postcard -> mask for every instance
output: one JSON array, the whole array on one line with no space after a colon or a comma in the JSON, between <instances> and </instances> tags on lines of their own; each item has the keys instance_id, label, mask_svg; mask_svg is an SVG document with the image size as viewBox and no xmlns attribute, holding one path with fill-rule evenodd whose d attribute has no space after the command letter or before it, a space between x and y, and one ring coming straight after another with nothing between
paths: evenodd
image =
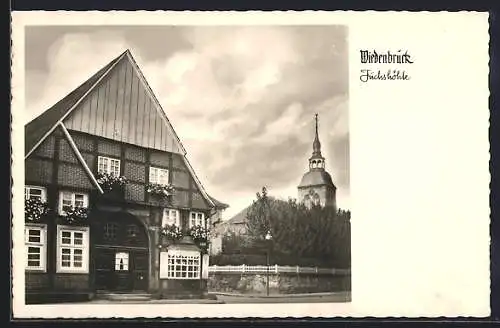
<instances>
[{"instance_id":1,"label":"postcard","mask_svg":"<svg viewBox=\"0 0 500 328\"><path fill-rule=\"evenodd\" d=\"M393 317L487 317L490 313L489 195L488 14L477 12L256 12L97 12L12 12L12 231L13 313L15 318L94 318Z\"/></svg>"}]
</instances>

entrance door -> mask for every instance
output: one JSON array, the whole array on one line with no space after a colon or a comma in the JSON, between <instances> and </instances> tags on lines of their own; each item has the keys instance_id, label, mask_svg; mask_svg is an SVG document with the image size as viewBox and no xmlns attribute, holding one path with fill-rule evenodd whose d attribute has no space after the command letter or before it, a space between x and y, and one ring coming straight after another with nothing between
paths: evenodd
<instances>
[{"instance_id":1,"label":"entrance door","mask_svg":"<svg viewBox=\"0 0 500 328\"><path fill-rule=\"evenodd\" d=\"M110 219L99 223L94 229L95 241L93 251L96 289L117 292L146 291L148 287L148 264L149 254L147 244L148 243L146 233L143 227L139 223L129 219L120 218L120 220Z\"/></svg>"},{"instance_id":2,"label":"entrance door","mask_svg":"<svg viewBox=\"0 0 500 328\"><path fill-rule=\"evenodd\" d=\"M133 278L131 275L131 269L129 266L129 252L123 251L116 251L114 259L114 275L116 280L116 284L115 286L117 291L124 291L133 290Z\"/></svg>"}]
</instances>

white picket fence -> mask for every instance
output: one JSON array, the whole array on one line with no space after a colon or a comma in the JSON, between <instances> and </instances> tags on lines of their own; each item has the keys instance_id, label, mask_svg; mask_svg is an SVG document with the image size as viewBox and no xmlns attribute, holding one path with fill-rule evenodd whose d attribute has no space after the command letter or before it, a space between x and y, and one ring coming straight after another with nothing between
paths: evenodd
<instances>
[{"instance_id":1,"label":"white picket fence","mask_svg":"<svg viewBox=\"0 0 500 328\"><path fill-rule=\"evenodd\" d=\"M268 267L261 265L251 266L243 264L244 265L233 265L221 266L215 265L209 266L209 273L218 273L241 274L253 274L260 273L262 274L267 273L271 274L288 273L304 274L339 275L345 275L350 273L349 269L322 268L314 267L286 266L273 265Z\"/></svg>"}]
</instances>

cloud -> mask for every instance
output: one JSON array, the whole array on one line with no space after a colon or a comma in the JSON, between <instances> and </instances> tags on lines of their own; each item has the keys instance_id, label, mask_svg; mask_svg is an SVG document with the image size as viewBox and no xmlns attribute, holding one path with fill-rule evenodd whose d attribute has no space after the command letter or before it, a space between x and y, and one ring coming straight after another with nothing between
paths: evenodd
<instances>
[{"instance_id":1,"label":"cloud","mask_svg":"<svg viewBox=\"0 0 500 328\"><path fill-rule=\"evenodd\" d=\"M39 68L27 71L27 115L31 118L49 107L126 49L130 49L188 152L188 158L209 192L232 206L228 214L237 213L245 203L249 203L264 184L285 198L295 195L296 186L307 169L307 160L311 153L314 128L313 114L318 112L320 119L320 137L327 166L343 198L348 202L349 180L348 82L347 50L345 29L337 27L259 27L233 27L165 27L164 31L158 26L149 33L145 26L140 34L132 27L102 30L98 27L89 27L87 31L80 29L74 34L68 26L57 37L47 38L52 42L47 51L36 56L46 56L47 66L45 71ZM169 36L155 42L147 37L160 38L161 34Z\"/></svg>"},{"instance_id":2,"label":"cloud","mask_svg":"<svg viewBox=\"0 0 500 328\"><path fill-rule=\"evenodd\" d=\"M96 33L91 35L84 33L66 34L59 38L48 48L48 52L45 55L47 61L48 71L44 83L41 83L41 71L27 71L26 75L27 87L27 118L31 119L47 109L87 79L114 58L127 49L128 45L127 41L117 33L106 33ZM40 97L33 97L32 94L38 94ZM44 54L33 54L33 56L39 56Z\"/></svg>"}]
</instances>

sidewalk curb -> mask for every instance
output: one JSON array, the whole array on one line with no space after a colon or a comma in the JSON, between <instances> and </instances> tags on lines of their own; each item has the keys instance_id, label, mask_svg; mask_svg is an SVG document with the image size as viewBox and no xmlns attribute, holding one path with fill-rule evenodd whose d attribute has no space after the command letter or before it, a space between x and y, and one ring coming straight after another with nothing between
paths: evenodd
<instances>
[{"instance_id":1,"label":"sidewalk curb","mask_svg":"<svg viewBox=\"0 0 500 328\"><path fill-rule=\"evenodd\" d=\"M236 297L249 298L289 298L312 297L331 296L335 296L345 294L346 296L350 294L350 292L333 292L315 293L311 293L289 294L278 294L272 295L266 296L268 295L250 294L233 293L217 292L209 292L209 294L220 296Z\"/></svg>"}]
</instances>

